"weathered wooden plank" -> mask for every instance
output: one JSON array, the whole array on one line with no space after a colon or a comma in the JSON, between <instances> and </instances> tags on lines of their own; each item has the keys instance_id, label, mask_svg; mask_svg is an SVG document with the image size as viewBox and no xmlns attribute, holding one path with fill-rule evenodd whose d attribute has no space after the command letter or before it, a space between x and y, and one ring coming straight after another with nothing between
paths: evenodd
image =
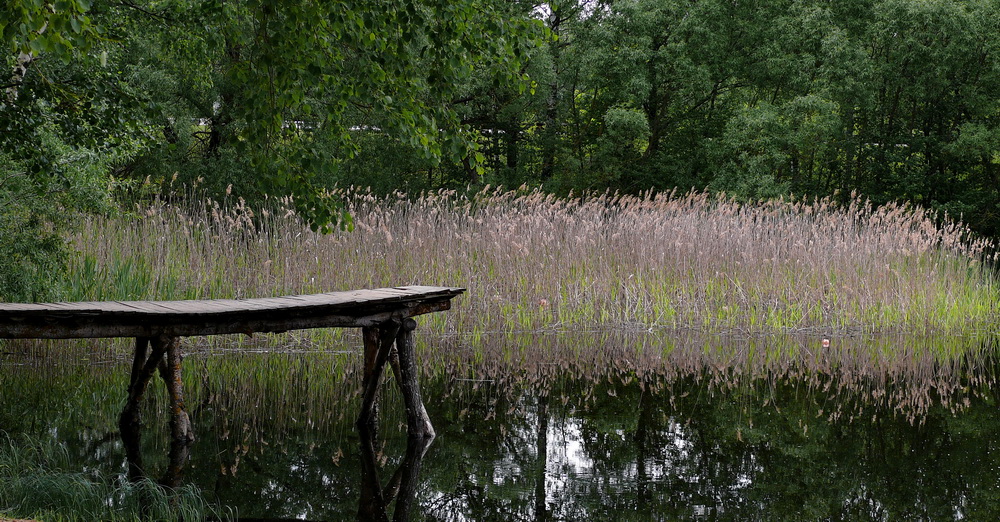
<instances>
[{"instance_id":1,"label":"weathered wooden plank","mask_svg":"<svg viewBox=\"0 0 1000 522\"><path fill-rule=\"evenodd\" d=\"M384 302L405 301L414 298L428 298L440 295L459 295L461 289L442 287L400 287L394 288L289 296L269 298L171 301L117 301L95 302L51 303L28 304L24 303L0 303L0 317L9 314L23 312L79 311L118 312L138 311L144 313L176 312L180 313L233 312L261 309L276 309L349 304L364 304L374 302Z\"/></svg>"},{"instance_id":2,"label":"weathered wooden plank","mask_svg":"<svg viewBox=\"0 0 1000 522\"><path fill-rule=\"evenodd\" d=\"M420 291L403 291L403 289L384 289L266 298L235 300L220 299L216 300L162 301L121 301L29 304L19 303L0 303L0 317L21 312L40 311L100 311L105 312L128 311L138 311L148 313L157 313L163 311L185 313L198 313L220 311L242 311L256 309L273 309L350 304L402 301L435 297L439 295L447 295L454 296L462 293L462 289L435 287L420 287Z\"/></svg>"},{"instance_id":3,"label":"weathered wooden plank","mask_svg":"<svg viewBox=\"0 0 1000 522\"><path fill-rule=\"evenodd\" d=\"M27 304L19 303L0 303L0 338L156 337L160 335L179 336L288 331L298 329L332 327L362 327L450 308L449 300L465 291L461 288L441 287L404 287L389 289L368 290L240 300L138 301Z\"/></svg>"},{"instance_id":4,"label":"weathered wooden plank","mask_svg":"<svg viewBox=\"0 0 1000 522\"><path fill-rule=\"evenodd\" d=\"M142 302L125 302L141 313L146 314L174 314L179 312L179 310L170 306L165 302L146 301Z\"/></svg>"}]
</instances>

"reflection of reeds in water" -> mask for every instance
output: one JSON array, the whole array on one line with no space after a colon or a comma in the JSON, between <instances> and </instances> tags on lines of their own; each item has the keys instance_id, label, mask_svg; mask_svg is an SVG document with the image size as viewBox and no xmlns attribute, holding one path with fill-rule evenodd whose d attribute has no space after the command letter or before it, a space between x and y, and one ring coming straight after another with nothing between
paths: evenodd
<instances>
[{"instance_id":1,"label":"reflection of reeds in water","mask_svg":"<svg viewBox=\"0 0 1000 522\"><path fill-rule=\"evenodd\" d=\"M874 417L919 423L941 407L958 412L990 395L997 384L995 345L988 339L965 339L966 345L951 349L954 338L876 337L839 338L825 350L817 337L782 335L751 338L690 332L682 335L598 329L587 333L499 334L483 337L474 345L461 336L423 336L421 346L424 393L433 421L447 433L466 423L499 423L491 429L502 435L518 427L505 424L529 417L540 398L584 415L616 403L615 413L631 419L637 406L627 397L647 396L665 416L689 408L694 398L707 404L737 402L733 409L755 412L732 430L741 438L770 410L780 416L794 395L810 403L809 417L821 423L870 422ZM313 339L276 336L260 344L189 343L184 375L189 409L199 434L191 457L201 471L191 473L239 479L250 461L274 454L317 454L334 465L356 453L357 436L353 427L360 403L360 352L313 346ZM123 355L111 361L94 346L63 342L23 350L19 356L5 358L5 369L23 363L29 371L0 372L0 389L7 391L0 412L22 420L9 429L31 433L37 425L50 426L47 436L80 440L73 453L86 456L108 454L125 388L129 361ZM161 381L152 381L145 409L144 447L151 468L159 469L168 450L167 399ZM383 436L397 439L406 431L401 399L390 371L381 396ZM346 334L340 346L358 346L357 332ZM46 349L45 357L35 357L34 349Z\"/></svg>"},{"instance_id":2,"label":"reflection of reeds in water","mask_svg":"<svg viewBox=\"0 0 1000 522\"><path fill-rule=\"evenodd\" d=\"M842 207L823 199L810 203L772 202L749 206L700 194L636 197L607 195L565 200L530 191L486 191L468 196L442 191L411 199L401 196L379 199L363 191L343 190L331 195L344 201L356 229L324 236L311 233L290 210L252 210L240 202L229 205L205 202L174 206L161 201L137 210L138 218L95 218L85 223L75 241L82 254L73 269L71 299L250 297L410 284L461 285L470 288L451 313L433 315L428 322L433 330L481 334L492 332L562 330L598 325L628 328L671 327L759 332L811 329L846 331L870 330L951 331L983 327L995 317L998 290L980 259L988 244L967 239L967 232L955 223L937 227L932 214L899 206L873 207L857 199Z\"/></svg>"},{"instance_id":3,"label":"reflection of reeds in water","mask_svg":"<svg viewBox=\"0 0 1000 522\"><path fill-rule=\"evenodd\" d=\"M566 380L627 385L633 383L654 393L666 392L668 399L676 382L705 382L711 391L747 387L760 390L782 382L827 395L829 406L826 411L833 421L842 416L852 417L863 407L874 407L916 422L933 407L943 406L957 412L967 406L971 398L987 392L996 382L995 342L984 339L927 338L891 336L863 336L840 339L825 349L815 336L779 335L760 338L741 338L693 333L668 337L660 334L608 331L583 336L559 334L509 337L473 347L450 339L446 349L435 350L437 369L428 370L427 377L443 373L474 388L482 385L508 391L526 387L547 390Z\"/></svg>"},{"instance_id":4,"label":"reflection of reeds in water","mask_svg":"<svg viewBox=\"0 0 1000 522\"><path fill-rule=\"evenodd\" d=\"M789 335L744 338L688 332L683 336L610 330L594 332L488 336L473 346L460 337L424 337L418 347L427 402L462 401L465 394L488 388L495 395L550 394L567 382L591 383L584 395L595 392L599 384L637 386L671 400L676 383L704 383L708 389L722 391L745 387L766 391L768 385L792 385L828 397L829 406L823 411L833 420L854 415L852 408L872 407L917 421L933 407L943 406L957 411L996 384L995 346L990 340L931 337L866 336L840 338L825 350L816 337ZM313 431L339 446L351 439L360 401L361 365L360 351L337 351L274 337L266 348L242 345L189 346L185 377L189 407L196 425L213 425L219 439L239 449L265 441L276 445L286 433ZM33 376L9 374L0 380L5 389L19 390L18 404L46 403L40 397L29 398L30 390L46 388L27 380L89 382L103 390L54 400L61 405L43 416L69 415L56 423L92 425L94 406L85 402L100 397L104 404L96 409L112 411L107 423L112 431L128 362L123 356L116 366L84 378L84 365L71 372L56 360L43 363L51 375L32 369ZM389 428L402 431L401 400L390 372L382 393L383 416ZM151 383L149 418L165 422L168 408L161 382ZM78 358L87 348L68 348L61 353ZM344 339L348 346L360 344L354 333ZM573 397L584 406L592 397ZM229 467L239 464L233 460L219 464Z\"/></svg>"}]
</instances>

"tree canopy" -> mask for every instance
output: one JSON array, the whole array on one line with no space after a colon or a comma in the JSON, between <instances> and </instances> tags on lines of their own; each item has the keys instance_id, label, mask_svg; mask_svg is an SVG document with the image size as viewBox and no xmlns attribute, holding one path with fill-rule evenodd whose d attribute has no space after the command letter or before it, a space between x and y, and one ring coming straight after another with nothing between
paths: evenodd
<instances>
[{"instance_id":1,"label":"tree canopy","mask_svg":"<svg viewBox=\"0 0 1000 522\"><path fill-rule=\"evenodd\" d=\"M61 256L60 233L77 212L107 211L122 194L153 195L195 185L210 196L232 195L256 202L267 196L293 196L302 215L318 229L346 222L325 190L334 185L368 185L382 193L487 184L540 185L551 191L708 189L747 199L860 193L878 203L902 199L962 218L982 234L1000 235L998 94L1000 7L992 1L794 0L734 2L727 0L571 0L556 2L480 0L397 0L320 2L315 0L8 0L0 3L1 66L0 135L0 245L18 254L0 263L0 295L25 299L47 287L38 275L56 271Z\"/></svg>"}]
</instances>

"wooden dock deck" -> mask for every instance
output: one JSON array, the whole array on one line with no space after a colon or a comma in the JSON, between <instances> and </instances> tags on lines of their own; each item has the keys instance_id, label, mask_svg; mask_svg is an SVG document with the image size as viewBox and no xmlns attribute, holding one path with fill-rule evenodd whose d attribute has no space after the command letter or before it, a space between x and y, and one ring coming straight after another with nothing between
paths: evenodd
<instances>
[{"instance_id":1,"label":"wooden dock deck","mask_svg":"<svg viewBox=\"0 0 1000 522\"><path fill-rule=\"evenodd\" d=\"M119 420L122 431L139 429L139 402L153 374L158 371L166 384L171 401L171 430L174 441L193 442L193 431L183 401L179 337L224 334L247 334L317 328L342 327L362 327L365 353L364 394L358 427L374 427L375 400L385 363L390 362L397 376L406 407L408 431L411 436L433 437L434 432L421 399L416 371L413 334L416 323L413 316L450 309L451 300L466 290L452 287L406 286L400 287L266 298L171 301L115 301L23 304L19 303L0 303L0 338L47 339L135 337L136 345L126 405Z\"/></svg>"}]
</instances>

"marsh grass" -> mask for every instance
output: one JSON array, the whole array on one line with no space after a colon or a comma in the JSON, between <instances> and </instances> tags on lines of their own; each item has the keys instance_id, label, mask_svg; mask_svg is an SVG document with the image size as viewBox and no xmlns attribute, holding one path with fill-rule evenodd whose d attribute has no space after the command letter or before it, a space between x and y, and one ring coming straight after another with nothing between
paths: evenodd
<instances>
[{"instance_id":1,"label":"marsh grass","mask_svg":"<svg viewBox=\"0 0 1000 522\"><path fill-rule=\"evenodd\" d=\"M470 289L449 312L421 317L420 358L425 376L546 384L562 373L608 371L645 377L698 375L731 383L770 375L813 379L832 378L835 385L865 390L908 413L926 411L928 389L948 391L932 395L952 405L950 386L966 377L954 365L976 369L997 318L998 287L984 257L993 245L971 237L962 226L918 209L895 205L875 207L856 197L844 206L825 200L744 204L699 193L625 196L606 194L562 200L536 191L431 192L412 199L400 193L385 199L351 188L333 193L353 216L355 229L321 236L308 230L285 199L255 211L240 201L184 200L183 205L159 200L136 207L130 216L89 219L74 240L80 252L68 297L72 299L173 299L253 297L411 284L460 285ZM265 371L281 377L255 374L252 363L226 367L250 352L331 350L324 360L334 374L352 383L349 391L322 399L333 409L357 389L358 334L334 328L277 336L220 336L187 342L216 362L203 362L208 374L238 379L216 389L271 382L274 394L288 393L281 383L296 376L295 362L279 360ZM833 340L830 349L820 346L823 337Z\"/></svg>"},{"instance_id":2,"label":"marsh grass","mask_svg":"<svg viewBox=\"0 0 1000 522\"><path fill-rule=\"evenodd\" d=\"M186 486L176 489L166 489L149 480L130 482L117 475L109 475L96 470L80 470L63 445L49 441L17 440L0 433L0 516L71 522L75 521L202 520L210 519L229 520L232 514L208 504L196 487Z\"/></svg>"},{"instance_id":3,"label":"marsh grass","mask_svg":"<svg viewBox=\"0 0 1000 522\"><path fill-rule=\"evenodd\" d=\"M471 411L488 419L534 404L517 397L542 395L585 411L606 397L636 387L672 402L690 393L709 393L764 405L775 403L774 389L792 387L826 401L817 411L832 422L876 414L898 416L918 424L933 407L959 411L997 386L996 341L991 337L999 294L984 254L993 246L926 212L899 206L874 207L857 198L842 207L825 200L746 205L701 194L628 196L602 195L563 200L534 191L433 192L412 199L401 194L385 199L354 189L334 192L354 218L355 230L323 235L312 233L284 200L253 210L240 201L155 201L118 216L88 218L72 240L79 251L65 296L69 300L239 298L413 284L467 286L450 312L424 315L417 340L426 400L433 416ZM357 331L334 329L281 334L186 339L185 387L194 424L213 428L219 444L199 461L234 476L250 452L282 451L286 435L311 431L338 456L351 450L361 382L360 341ZM30 418L45 418L48 425L69 429L95 421L80 417L103 411L92 438L113 430L127 374L131 341L8 342L0 346L0 385L8 405L58 404L38 415L11 413L15 432L38 433ZM7 501L27 491L58 490L77 519L129 519L130 500L142 490L110 475L59 465L59 448L21 440L0 449L0 514L49 517L50 507ZM154 380L148 393L149 445L165 455L167 406L161 382ZM404 429L392 375L383 393L385 425L400 434ZM162 493L187 498L195 510L204 508L194 490ZM118 514L99 511L94 498L112 499ZM38 395L70 380L54 401ZM37 465L14 460L33 455Z\"/></svg>"},{"instance_id":4,"label":"marsh grass","mask_svg":"<svg viewBox=\"0 0 1000 522\"><path fill-rule=\"evenodd\" d=\"M795 331L834 332L959 332L988 328L996 320L999 290L983 256L993 245L970 236L964 227L922 210L898 205L875 207L857 197L844 206L826 200L745 204L700 193L627 196L608 194L562 199L536 191L486 190L468 195L447 191L379 198L363 190L347 189L332 193L353 216L354 230L321 235L309 231L286 201L276 201L267 209L251 209L241 201L185 200L184 205L162 200L136 207L130 215L90 218L72 240L80 253L73 267L68 299L175 299L253 297L412 284L465 286L470 290L450 313L429 315L424 322L435 332L479 335L492 332L529 332L605 328L735 331L752 334Z\"/></svg>"}]
</instances>

